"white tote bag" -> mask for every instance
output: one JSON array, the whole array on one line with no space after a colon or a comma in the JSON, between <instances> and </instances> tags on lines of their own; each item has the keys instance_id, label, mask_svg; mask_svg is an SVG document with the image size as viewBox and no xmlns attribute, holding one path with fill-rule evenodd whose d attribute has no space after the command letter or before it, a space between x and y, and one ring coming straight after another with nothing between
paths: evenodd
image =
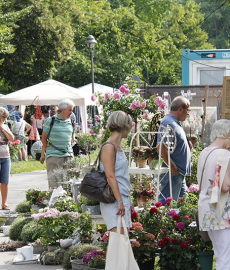
<instances>
[{"instance_id":1,"label":"white tote bag","mask_svg":"<svg viewBox=\"0 0 230 270\"><path fill-rule=\"evenodd\" d=\"M130 242L128 235L127 228L125 223L124 218L119 215L118 218L117 228L117 232L110 232L106 259L106 263L105 270L139 270L138 264L135 260ZM121 221L124 229L124 235L120 233L121 225Z\"/></svg>"}]
</instances>

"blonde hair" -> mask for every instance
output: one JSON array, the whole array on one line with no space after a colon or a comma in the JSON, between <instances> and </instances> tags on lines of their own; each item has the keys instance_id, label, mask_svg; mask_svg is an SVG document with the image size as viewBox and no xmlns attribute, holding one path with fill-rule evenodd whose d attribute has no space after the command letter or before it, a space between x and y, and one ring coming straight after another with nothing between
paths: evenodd
<instances>
[{"instance_id":1,"label":"blonde hair","mask_svg":"<svg viewBox=\"0 0 230 270\"><path fill-rule=\"evenodd\" d=\"M0 119L3 115L4 116L8 117L9 115L9 114L8 110L3 107L0 107Z\"/></svg>"},{"instance_id":2,"label":"blonde hair","mask_svg":"<svg viewBox=\"0 0 230 270\"><path fill-rule=\"evenodd\" d=\"M212 142L217 138L223 138L227 139L230 138L230 120L225 119L222 119L218 120L213 124L210 136L211 143Z\"/></svg>"},{"instance_id":3,"label":"blonde hair","mask_svg":"<svg viewBox=\"0 0 230 270\"><path fill-rule=\"evenodd\" d=\"M125 131L125 130L130 131L132 127L132 119L130 115L125 113L126 112L120 111L114 111L109 117L108 121L107 126L110 131L111 132L116 131L120 132Z\"/></svg>"}]
</instances>

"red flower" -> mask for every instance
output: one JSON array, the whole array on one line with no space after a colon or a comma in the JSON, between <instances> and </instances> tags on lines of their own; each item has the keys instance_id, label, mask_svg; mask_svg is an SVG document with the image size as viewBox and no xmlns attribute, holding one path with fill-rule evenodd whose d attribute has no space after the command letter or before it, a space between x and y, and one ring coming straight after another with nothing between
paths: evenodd
<instances>
[{"instance_id":1,"label":"red flower","mask_svg":"<svg viewBox=\"0 0 230 270\"><path fill-rule=\"evenodd\" d=\"M172 200L172 197L167 197L166 200L166 204L169 206Z\"/></svg>"},{"instance_id":2,"label":"red flower","mask_svg":"<svg viewBox=\"0 0 230 270\"><path fill-rule=\"evenodd\" d=\"M138 217L138 215L136 211L133 211L131 215L131 219L137 219Z\"/></svg>"},{"instance_id":3,"label":"red flower","mask_svg":"<svg viewBox=\"0 0 230 270\"><path fill-rule=\"evenodd\" d=\"M153 214L158 212L157 208L154 206L155 207L151 207L150 212L151 215L153 215Z\"/></svg>"},{"instance_id":4,"label":"red flower","mask_svg":"<svg viewBox=\"0 0 230 270\"><path fill-rule=\"evenodd\" d=\"M173 238L172 241L173 244L177 244L178 243L178 239L177 238Z\"/></svg>"},{"instance_id":5,"label":"red flower","mask_svg":"<svg viewBox=\"0 0 230 270\"><path fill-rule=\"evenodd\" d=\"M180 220L180 216L177 214L173 214L175 215L172 215L173 220L176 221Z\"/></svg>"},{"instance_id":6,"label":"red flower","mask_svg":"<svg viewBox=\"0 0 230 270\"><path fill-rule=\"evenodd\" d=\"M163 247L165 243L164 244L164 240L160 240L158 243L158 246Z\"/></svg>"},{"instance_id":7,"label":"red flower","mask_svg":"<svg viewBox=\"0 0 230 270\"><path fill-rule=\"evenodd\" d=\"M42 201L42 197L40 197L38 199L40 203Z\"/></svg>"},{"instance_id":8,"label":"red flower","mask_svg":"<svg viewBox=\"0 0 230 270\"><path fill-rule=\"evenodd\" d=\"M171 239L170 238L166 236L166 237L163 238L163 240L165 244L169 244L171 241Z\"/></svg>"},{"instance_id":9,"label":"red flower","mask_svg":"<svg viewBox=\"0 0 230 270\"><path fill-rule=\"evenodd\" d=\"M182 241L180 244L181 248L183 249L187 249L188 247L188 243L186 241Z\"/></svg>"},{"instance_id":10,"label":"red flower","mask_svg":"<svg viewBox=\"0 0 230 270\"><path fill-rule=\"evenodd\" d=\"M188 236L186 239L188 243L192 244L192 242L190 238Z\"/></svg>"},{"instance_id":11,"label":"red flower","mask_svg":"<svg viewBox=\"0 0 230 270\"><path fill-rule=\"evenodd\" d=\"M163 204L160 202L156 202L155 205L157 207L161 207Z\"/></svg>"},{"instance_id":12,"label":"red flower","mask_svg":"<svg viewBox=\"0 0 230 270\"><path fill-rule=\"evenodd\" d=\"M178 222L177 224L177 228L181 230L184 229L185 226L183 222Z\"/></svg>"}]
</instances>

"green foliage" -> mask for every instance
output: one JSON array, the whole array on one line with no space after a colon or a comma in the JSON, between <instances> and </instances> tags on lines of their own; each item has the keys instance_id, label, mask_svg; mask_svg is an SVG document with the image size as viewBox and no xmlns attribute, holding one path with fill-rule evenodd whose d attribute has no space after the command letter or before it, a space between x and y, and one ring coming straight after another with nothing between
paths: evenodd
<instances>
[{"instance_id":1,"label":"green foliage","mask_svg":"<svg viewBox=\"0 0 230 270\"><path fill-rule=\"evenodd\" d=\"M11 166L12 166L11 169L12 173L14 174L14 173L29 172L37 170L46 170L46 163L42 164L38 161L34 159L28 159L28 161L13 162Z\"/></svg>"},{"instance_id":2,"label":"green foliage","mask_svg":"<svg viewBox=\"0 0 230 270\"><path fill-rule=\"evenodd\" d=\"M75 203L71 197L67 196L65 197L58 197L56 201L55 202L54 207L61 212L69 211L70 212L75 212L77 209L77 203Z\"/></svg>"},{"instance_id":3,"label":"green foliage","mask_svg":"<svg viewBox=\"0 0 230 270\"><path fill-rule=\"evenodd\" d=\"M85 244L81 244L79 245L71 246L65 254L64 257L62 265L65 270L71 270L72 268L72 266L70 261L71 257L73 259L82 259L85 254L93 250L99 249L99 247L95 245Z\"/></svg>"},{"instance_id":4,"label":"green foliage","mask_svg":"<svg viewBox=\"0 0 230 270\"><path fill-rule=\"evenodd\" d=\"M39 239L42 234L43 229L42 226L38 225L36 221L35 220L31 220L31 221L23 226L21 233L21 237L22 241L27 242L33 242L38 239Z\"/></svg>"},{"instance_id":5,"label":"green foliage","mask_svg":"<svg viewBox=\"0 0 230 270\"><path fill-rule=\"evenodd\" d=\"M30 201L26 201L26 200L22 202L17 205L15 209L15 212L22 213L26 213L30 212L31 207L31 203Z\"/></svg>"},{"instance_id":6,"label":"green foliage","mask_svg":"<svg viewBox=\"0 0 230 270\"><path fill-rule=\"evenodd\" d=\"M17 217L12 224L10 228L9 234L9 238L12 240L17 241L15 240L22 241L21 234L23 228L25 224L29 223L32 220L28 218L18 217Z\"/></svg>"}]
</instances>

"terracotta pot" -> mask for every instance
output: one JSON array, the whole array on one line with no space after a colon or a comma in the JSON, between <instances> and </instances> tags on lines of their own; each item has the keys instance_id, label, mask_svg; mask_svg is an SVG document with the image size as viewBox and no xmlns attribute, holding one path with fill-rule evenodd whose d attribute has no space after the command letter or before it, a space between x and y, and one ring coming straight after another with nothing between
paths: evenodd
<instances>
[{"instance_id":1,"label":"terracotta pot","mask_svg":"<svg viewBox=\"0 0 230 270\"><path fill-rule=\"evenodd\" d=\"M143 207L144 205L144 203L146 203L148 199L148 197L147 196L143 196L141 195L137 200L138 207Z\"/></svg>"},{"instance_id":2,"label":"terracotta pot","mask_svg":"<svg viewBox=\"0 0 230 270\"><path fill-rule=\"evenodd\" d=\"M140 168L145 168L147 164L147 161L145 160L140 160L137 159L136 163L137 161L137 166Z\"/></svg>"}]
</instances>

